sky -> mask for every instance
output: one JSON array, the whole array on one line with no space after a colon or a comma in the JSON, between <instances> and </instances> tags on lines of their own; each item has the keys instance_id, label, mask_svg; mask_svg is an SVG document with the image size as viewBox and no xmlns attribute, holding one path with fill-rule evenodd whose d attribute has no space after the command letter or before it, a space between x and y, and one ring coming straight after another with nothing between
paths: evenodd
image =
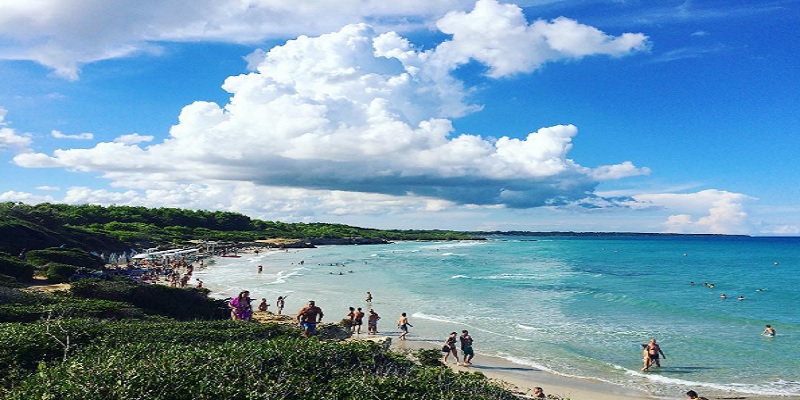
<instances>
[{"instance_id":1,"label":"sky","mask_svg":"<svg viewBox=\"0 0 800 400\"><path fill-rule=\"evenodd\" d=\"M312 0L303 2L280 0L33 0L24 2L0 0L0 201L169 207L240 212L265 221L341 223L368 228L529 231L651 232L780 235L800 235L800 35L800 0L520 0L515 3L496 0Z\"/></svg>"}]
</instances>

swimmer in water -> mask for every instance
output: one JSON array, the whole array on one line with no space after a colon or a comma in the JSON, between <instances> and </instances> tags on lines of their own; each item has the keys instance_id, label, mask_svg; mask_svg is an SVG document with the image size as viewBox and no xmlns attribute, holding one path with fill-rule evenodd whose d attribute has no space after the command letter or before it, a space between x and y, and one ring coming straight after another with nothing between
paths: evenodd
<instances>
[{"instance_id":1,"label":"swimmer in water","mask_svg":"<svg viewBox=\"0 0 800 400\"><path fill-rule=\"evenodd\" d=\"M770 326L772 325L767 324L765 329L764 330L761 334L762 336L773 337L777 334L776 333L775 329Z\"/></svg>"},{"instance_id":2,"label":"swimmer in water","mask_svg":"<svg viewBox=\"0 0 800 400\"><path fill-rule=\"evenodd\" d=\"M725 293L722 293L720 296L721 299L726 299L727 297Z\"/></svg>"}]
</instances>

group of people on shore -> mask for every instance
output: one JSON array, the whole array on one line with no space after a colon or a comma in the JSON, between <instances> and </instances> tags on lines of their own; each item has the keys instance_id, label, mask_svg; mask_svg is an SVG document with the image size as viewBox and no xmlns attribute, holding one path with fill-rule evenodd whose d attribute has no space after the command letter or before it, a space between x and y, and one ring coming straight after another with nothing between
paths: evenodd
<instances>
[{"instance_id":1,"label":"group of people on shore","mask_svg":"<svg viewBox=\"0 0 800 400\"><path fill-rule=\"evenodd\" d=\"M447 364L449 356L453 355L455 359L455 364L463 366L471 366L474 355L474 351L472 347L473 341L467 330L462 330L462 335L457 337L457 332L451 332L449 336L446 338L442 348L443 358L442 363ZM460 346L462 353L462 362L459 362L459 358L458 351L456 347L456 341L460 342Z\"/></svg>"},{"instance_id":2,"label":"group of people on shore","mask_svg":"<svg viewBox=\"0 0 800 400\"><path fill-rule=\"evenodd\" d=\"M228 301L228 305L231 311L231 319L236 320L250 321L252 319L253 311L252 302L254 301L250 297L250 292L246 290L242 290L236 297L232 298ZM277 314L281 315L284 309L286 296L279 296L276 301ZM264 312L268 311L269 303L267 303L266 298L262 298L261 302L257 307L258 311Z\"/></svg>"}]
</instances>

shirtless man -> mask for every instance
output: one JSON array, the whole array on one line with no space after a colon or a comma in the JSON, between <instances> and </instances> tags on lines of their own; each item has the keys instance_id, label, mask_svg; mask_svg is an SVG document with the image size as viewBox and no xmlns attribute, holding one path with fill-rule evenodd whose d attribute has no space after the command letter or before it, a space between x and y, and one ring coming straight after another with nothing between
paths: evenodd
<instances>
[{"instance_id":1,"label":"shirtless man","mask_svg":"<svg viewBox=\"0 0 800 400\"><path fill-rule=\"evenodd\" d=\"M313 336L316 332L316 325L320 322L324 315L321 309L315 305L314 300L309 300L308 304L298 311L296 318L303 328L303 336L308 337Z\"/></svg>"},{"instance_id":2,"label":"shirtless man","mask_svg":"<svg viewBox=\"0 0 800 400\"><path fill-rule=\"evenodd\" d=\"M768 324L764 330L761 335L764 336L771 337L773 337L777 334L776 333L775 329L771 327L772 326Z\"/></svg>"},{"instance_id":3,"label":"shirtless man","mask_svg":"<svg viewBox=\"0 0 800 400\"><path fill-rule=\"evenodd\" d=\"M660 368L660 354L663 358L667 358L660 347L656 342L655 338L650 339L648 344L643 347L649 357L645 360L645 364L641 371L648 371L650 367L654 364Z\"/></svg>"},{"instance_id":4,"label":"shirtless man","mask_svg":"<svg viewBox=\"0 0 800 400\"><path fill-rule=\"evenodd\" d=\"M402 313L400 318L398 320L398 327L402 332L399 336L398 340L405 340L408 333L408 327L414 327L408 321L408 319L406 313Z\"/></svg>"}]
</instances>

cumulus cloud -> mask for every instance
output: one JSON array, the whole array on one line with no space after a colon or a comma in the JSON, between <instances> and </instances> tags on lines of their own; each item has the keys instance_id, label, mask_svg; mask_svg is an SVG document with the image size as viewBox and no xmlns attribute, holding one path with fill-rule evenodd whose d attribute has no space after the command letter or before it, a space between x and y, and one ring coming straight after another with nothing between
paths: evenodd
<instances>
[{"instance_id":1,"label":"cumulus cloud","mask_svg":"<svg viewBox=\"0 0 800 400\"><path fill-rule=\"evenodd\" d=\"M546 62L601 54L615 56L622 56L648 48L647 36L640 33L625 33L617 37L610 36L594 27L581 24L569 18L559 17L549 22L541 20L528 24L520 8L512 4L501 4L495 0L479 0L471 12L456 11L449 13L437 22L437 27L443 32L453 36L452 40L441 44L435 53L447 64L463 64L472 59L482 62L489 67L489 76L498 77L535 70Z\"/></svg>"},{"instance_id":2,"label":"cumulus cloud","mask_svg":"<svg viewBox=\"0 0 800 400\"><path fill-rule=\"evenodd\" d=\"M318 37L303 36L249 58L255 71L226 79L222 87L233 96L226 105L199 101L185 106L166 140L143 147L138 145L153 138L132 134L85 149L58 149L51 155L35 153L17 155L13 160L22 167L61 167L76 171L99 171L118 187L162 190L176 184L203 182L242 182L258 186L439 200L427 204L436 207L452 204L522 208L565 204L590 195L599 181L649 173L629 162L592 169L580 165L568 157L578 130L573 124L545 127L518 137L491 138L454 132L452 119L481 109L465 100L470 90L450 74L464 59L491 52L500 37L500 31L466 49L459 35L432 50L420 50L396 32L380 33L367 24L354 24ZM517 8L502 6L492 0L481 0L470 14L449 14L444 25L460 31L474 18L509 17L520 30L532 29ZM569 41L554 40L560 35L592 36L594 31L581 24L560 22L545 38L567 52L548 59L593 53ZM505 56L514 59L505 64L503 54L477 60L503 67L503 71L520 70L517 54L532 50L512 29L504 40L513 45ZM596 53L612 54L621 46L605 36L592 42Z\"/></svg>"},{"instance_id":3,"label":"cumulus cloud","mask_svg":"<svg viewBox=\"0 0 800 400\"><path fill-rule=\"evenodd\" d=\"M237 43L259 43L263 40L329 32L354 21L361 21L379 24L387 30L397 26L418 27L452 9L467 9L474 0L412 0L389 2L381 0L347 1L322 0L313 2L246 0L178 0L162 1L38 0L34 2L16 1L0 1L0 59L31 60L50 68L59 76L69 79L77 79L82 65L93 62L145 53L156 54L162 51L159 43L210 41Z\"/></svg>"},{"instance_id":4,"label":"cumulus cloud","mask_svg":"<svg viewBox=\"0 0 800 400\"><path fill-rule=\"evenodd\" d=\"M19 152L27 152L32 142L30 135L26 134L21 135L16 133L14 129L8 127L5 118L7 114L7 109L0 107L0 151L7 149L10 149Z\"/></svg>"},{"instance_id":5,"label":"cumulus cloud","mask_svg":"<svg viewBox=\"0 0 800 400\"><path fill-rule=\"evenodd\" d=\"M92 140L95 136L91 133L67 134L65 134L57 130L51 130L51 136L58 139L62 139L85 140Z\"/></svg>"},{"instance_id":6,"label":"cumulus cloud","mask_svg":"<svg viewBox=\"0 0 800 400\"><path fill-rule=\"evenodd\" d=\"M673 193L655 194L644 194L635 196L636 201L656 205L677 213L669 216L665 223L666 231L678 233L706 233L729 234L743 234L751 231L745 204L749 201L756 199L739 193L710 189L694 193L678 194Z\"/></svg>"}]
</instances>

